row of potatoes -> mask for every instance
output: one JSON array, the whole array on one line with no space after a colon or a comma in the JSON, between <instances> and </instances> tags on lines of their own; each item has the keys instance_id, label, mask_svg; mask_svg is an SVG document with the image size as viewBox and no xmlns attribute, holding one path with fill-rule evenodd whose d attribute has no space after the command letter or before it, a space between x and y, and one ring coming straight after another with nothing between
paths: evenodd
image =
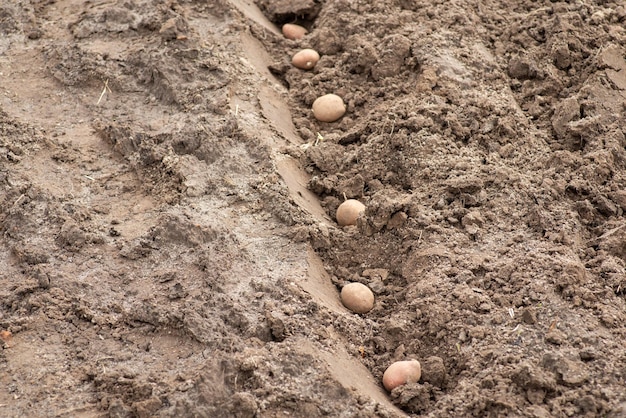
<instances>
[{"instance_id":1,"label":"row of potatoes","mask_svg":"<svg viewBox=\"0 0 626 418\"><path fill-rule=\"evenodd\" d=\"M418 382L421 376L421 366L417 359L393 362L384 372L382 381L384 388L390 391L404 384ZM372 291L362 283L354 282L344 286L341 291L341 300L345 307L358 314L368 313L374 306L375 299ZM330 123L339 119L346 113L346 107L341 97L331 93L322 96L316 99L312 106L313 115L318 121ZM356 199L348 199L339 206L336 213L336 221L341 226L356 225L358 217L365 211L365 205ZM312 70L320 59L319 53L311 48L298 51L292 58L292 65L303 70ZM282 28L283 35L288 39L297 40L303 38L308 32L304 27L294 24L285 24Z\"/></svg>"}]
</instances>

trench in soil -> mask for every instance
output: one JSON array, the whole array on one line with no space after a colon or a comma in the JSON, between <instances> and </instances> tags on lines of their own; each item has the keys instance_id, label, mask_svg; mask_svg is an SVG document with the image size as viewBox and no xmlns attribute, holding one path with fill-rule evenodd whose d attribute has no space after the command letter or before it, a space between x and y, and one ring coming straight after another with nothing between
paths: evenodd
<instances>
[{"instance_id":1,"label":"trench in soil","mask_svg":"<svg viewBox=\"0 0 626 418\"><path fill-rule=\"evenodd\" d=\"M321 206L317 196L307 188L310 177L302 168L297 160L279 151L290 145L304 145L302 139L298 136L291 120L289 107L280 95L286 93L278 80L273 77L267 69L272 64L272 60L264 51L262 44L252 37L244 36L242 45L248 59L267 80L274 81L273 85L267 84L260 86L258 97L261 113L267 120L271 129L259 132L253 128L250 133L266 140L274 151L273 155L277 170L289 190L292 199L318 222L327 225L334 224ZM401 414L403 413L391 403L379 384L362 364L349 355L345 348L338 345L333 353L322 352L321 357L334 378L347 389L355 388L357 392L374 400ZM339 301L337 292L325 270L322 261L312 248L307 244L306 257L308 265L306 277L299 285L317 303L335 314L351 314ZM279 35L281 31L261 13L256 5L243 0L232 3L249 18L264 28ZM235 98L231 105L231 110L240 109L247 111L243 100ZM303 352L311 354L320 353L304 339L302 345ZM338 342L343 338L339 335L335 335Z\"/></svg>"}]
</instances>

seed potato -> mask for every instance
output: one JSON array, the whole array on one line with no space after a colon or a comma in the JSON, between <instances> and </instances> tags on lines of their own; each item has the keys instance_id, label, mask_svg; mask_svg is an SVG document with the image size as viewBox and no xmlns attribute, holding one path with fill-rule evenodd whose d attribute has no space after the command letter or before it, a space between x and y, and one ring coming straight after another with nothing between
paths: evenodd
<instances>
[{"instance_id":1,"label":"seed potato","mask_svg":"<svg viewBox=\"0 0 626 418\"><path fill-rule=\"evenodd\" d=\"M296 40L303 38L308 32L307 29L299 25L293 24L285 24L282 28L282 33L287 39Z\"/></svg>"},{"instance_id":2,"label":"seed potato","mask_svg":"<svg viewBox=\"0 0 626 418\"><path fill-rule=\"evenodd\" d=\"M322 122L334 122L343 116L347 110L342 98L334 94L327 94L316 99L312 105L313 113L316 119Z\"/></svg>"},{"instance_id":3,"label":"seed potato","mask_svg":"<svg viewBox=\"0 0 626 418\"><path fill-rule=\"evenodd\" d=\"M365 211L365 205L359 201L355 199L349 199L340 204L337 210L336 214L336 218L337 222L340 226L356 225L357 220L361 213Z\"/></svg>"},{"instance_id":4,"label":"seed potato","mask_svg":"<svg viewBox=\"0 0 626 418\"><path fill-rule=\"evenodd\" d=\"M416 360L408 360L404 361L393 362L385 371L383 377L383 386L390 392L397 387L409 383L414 383L418 382L421 376L421 364Z\"/></svg>"},{"instance_id":5,"label":"seed potato","mask_svg":"<svg viewBox=\"0 0 626 418\"><path fill-rule=\"evenodd\" d=\"M316 65L320 58L319 54L315 50L311 49L304 49L296 53L292 58L292 63L295 67L306 70L310 70Z\"/></svg>"},{"instance_id":6,"label":"seed potato","mask_svg":"<svg viewBox=\"0 0 626 418\"><path fill-rule=\"evenodd\" d=\"M370 311L374 305L374 294L368 287L358 282L346 284L342 289L341 294L341 300L345 307L354 312L362 314Z\"/></svg>"}]
</instances>

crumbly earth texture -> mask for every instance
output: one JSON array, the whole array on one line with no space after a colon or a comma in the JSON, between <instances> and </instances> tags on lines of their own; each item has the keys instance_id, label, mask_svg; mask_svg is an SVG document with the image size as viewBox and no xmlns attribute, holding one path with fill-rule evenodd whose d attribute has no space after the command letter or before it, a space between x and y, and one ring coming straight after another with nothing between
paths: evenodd
<instances>
[{"instance_id":1,"label":"crumbly earth texture","mask_svg":"<svg viewBox=\"0 0 626 418\"><path fill-rule=\"evenodd\" d=\"M257 0L23 0L1 0L0 11L0 417L442 417L626 417L626 9L622 1L492 0ZM380 379L392 362L415 358L423 366L420 381L385 392ZM339 290L347 282L362 282L375 292L375 307L364 315L353 314L340 305ZM317 122L310 111L314 99L330 92L343 98L348 113L335 123ZM333 218L339 203L356 198L368 207L356 226L339 229ZM294 52L314 48L322 57L313 70L305 72L289 65ZM284 23L298 23L310 31L302 40L286 40L279 30Z\"/></svg>"}]
</instances>

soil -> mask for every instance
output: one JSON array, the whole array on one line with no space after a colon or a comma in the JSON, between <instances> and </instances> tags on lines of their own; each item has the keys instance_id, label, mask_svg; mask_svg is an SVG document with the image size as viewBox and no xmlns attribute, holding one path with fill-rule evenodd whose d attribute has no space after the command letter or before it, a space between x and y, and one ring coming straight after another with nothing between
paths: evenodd
<instances>
[{"instance_id":1,"label":"soil","mask_svg":"<svg viewBox=\"0 0 626 418\"><path fill-rule=\"evenodd\" d=\"M0 417L419 417L625 417L626 405L626 8L621 1L387 0L211 0L3 0L0 11ZM386 392L381 383L383 372L394 360L419 359L423 368L421 380ZM372 311L356 315L342 306L338 292L348 282L362 282L376 293ZM343 97L349 112L335 123L316 122L310 109L314 99L329 92ZM367 209L356 226L339 227L333 219L337 206L348 197L362 201ZM291 67L290 56L308 46L323 56L312 72ZM279 31L283 23L299 23L310 31L302 40L286 40Z\"/></svg>"}]
</instances>

